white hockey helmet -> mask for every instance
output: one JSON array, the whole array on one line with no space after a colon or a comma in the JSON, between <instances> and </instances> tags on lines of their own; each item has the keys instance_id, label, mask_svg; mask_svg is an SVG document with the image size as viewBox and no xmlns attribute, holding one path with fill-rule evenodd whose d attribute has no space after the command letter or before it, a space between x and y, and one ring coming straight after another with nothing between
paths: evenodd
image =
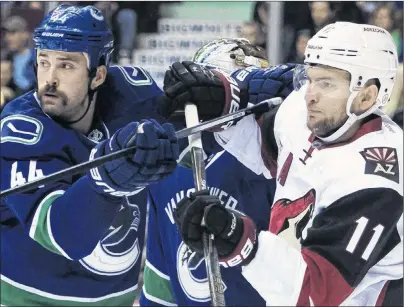
<instances>
[{"instance_id":1,"label":"white hockey helmet","mask_svg":"<svg viewBox=\"0 0 404 307\"><path fill-rule=\"evenodd\" d=\"M379 27L370 25L345 22L337 22L326 26L314 35L308 42L305 52L305 64L311 65L316 64L324 65L340 69L349 72L351 76L350 87L350 94L346 108L348 119L346 123L330 136L326 138L321 138L325 141L334 141L346 132L354 122L376 112L380 106L385 105L388 101L393 89L398 65L397 50L394 42L390 34L385 30ZM374 106L364 113L360 115L356 115L350 112L353 101L359 92L370 79L378 79L380 83L380 87L376 102Z\"/></svg>"},{"instance_id":2,"label":"white hockey helmet","mask_svg":"<svg viewBox=\"0 0 404 307\"><path fill-rule=\"evenodd\" d=\"M203 46L196 52L192 60L193 62L212 68L219 69L229 74L243 67L254 66L260 68L265 68L269 67L269 64L265 54L265 50L259 47L252 45L246 38L222 38L214 40ZM248 52L249 50L253 51L252 53Z\"/></svg>"}]
</instances>

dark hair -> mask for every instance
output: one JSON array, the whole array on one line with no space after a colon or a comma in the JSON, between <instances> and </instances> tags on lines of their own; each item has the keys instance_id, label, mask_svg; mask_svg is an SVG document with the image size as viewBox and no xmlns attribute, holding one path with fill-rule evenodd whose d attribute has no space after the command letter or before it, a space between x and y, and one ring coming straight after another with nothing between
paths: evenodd
<instances>
[{"instance_id":1,"label":"dark hair","mask_svg":"<svg viewBox=\"0 0 404 307\"><path fill-rule=\"evenodd\" d=\"M299 37L301 35L308 36L310 38L312 37L311 32L309 29L300 29L302 30L298 30L296 33L296 37Z\"/></svg>"},{"instance_id":2,"label":"dark hair","mask_svg":"<svg viewBox=\"0 0 404 307\"><path fill-rule=\"evenodd\" d=\"M253 21L257 22L258 24L262 24L262 22L259 16L258 11L262 5L266 11L267 10L269 9L268 6L267 2L256 2L253 12Z\"/></svg>"},{"instance_id":3,"label":"dark hair","mask_svg":"<svg viewBox=\"0 0 404 307\"><path fill-rule=\"evenodd\" d=\"M1 52L1 56L0 60L3 61L12 61L12 55L10 51L9 53L9 51L5 49L1 49L0 54Z\"/></svg>"}]
</instances>

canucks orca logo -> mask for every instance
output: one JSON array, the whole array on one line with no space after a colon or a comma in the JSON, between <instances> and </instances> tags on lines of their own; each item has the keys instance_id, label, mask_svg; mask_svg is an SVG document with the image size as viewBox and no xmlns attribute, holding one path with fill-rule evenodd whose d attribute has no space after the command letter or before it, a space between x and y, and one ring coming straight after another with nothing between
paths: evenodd
<instances>
[{"instance_id":1,"label":"canucks orca logo","mask_svg":"<svg viewBox=\"0 0 404 307\"><path fill-rule=\"evenodd\" d=\"M0 121L1 139L1 143L11 142L18 143L26 145L34 145L38 143L41 137L44 128L42 122L32 117L24 115L19 114L15 115L11 115L6 117Z\"/></svg>"},{"instance_id":2,"label":"canucks orca logo","mask_svg":"<svg viewBox=\"0 0 404 307\"><path fill-rule=\"evenodd\" d=\"M138 206L129 202L126 197L127 203L122 205L106 235L97 245L92 254L80 260L80 263L92 272L102 275L120 275L130 270L137 262L141 253L137 233L141 219L140 211Z\"/></svg>"},{"instance_id":3,"label":"canucks orca logo","mask_svg":"<svg viewBox=\"0 0 404 307\"><path fill-rule=\"evenodd\" d=\"M202 255L199 255L191 251L187 245L181 242L177 252L177 269L178 279L181 286L184 292L187 296L190 299L197 302L207 302L211 300L209 290L209 286L207 278L206 267L205 262ZM223 284L224 291L226 290L226 286Z\"/></svg>"}]
</instances>

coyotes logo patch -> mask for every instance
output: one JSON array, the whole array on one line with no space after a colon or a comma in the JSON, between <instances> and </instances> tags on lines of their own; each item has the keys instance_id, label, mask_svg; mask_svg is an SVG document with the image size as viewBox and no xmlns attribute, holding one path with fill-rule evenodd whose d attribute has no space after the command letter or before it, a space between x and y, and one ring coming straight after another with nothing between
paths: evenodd
<instances>
[{"instance_id":1,"label":"coyotes logo patch","mask_svg":"<svg viewBox=\"0 0 404 307\"><path fill-rule=\"evenodd\" d=\"M360 153L366 162L365 167L365 174L369 174L381 176L385 178L393 181L399 184L399 170L397 154L396 149L388 147L375 147L371 148L366 148L362 151Z\"/></svg>"},{"instance_id":2,"label":"coyotes logo patch","mask_svg":"<svg viewBox=\"0 0 404 307\"><path fill-rule=\"evenodd\" d=\"M303 196L297 199L293 200L283 198L276 201L271 210L270 226L269 228L270 232L276 234L286 240L291 245L300 250L300 240L302 237L302 233L304 229L309 221L315 205L315 191L313 188Z\"/></svg>"}]
</instances>

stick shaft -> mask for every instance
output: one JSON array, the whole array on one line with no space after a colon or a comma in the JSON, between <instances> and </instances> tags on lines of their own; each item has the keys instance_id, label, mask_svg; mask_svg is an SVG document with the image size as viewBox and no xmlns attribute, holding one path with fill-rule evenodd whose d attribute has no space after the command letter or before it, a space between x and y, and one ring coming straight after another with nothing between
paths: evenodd
<instances>
[{"instance_id":1,"label":"stick shaft","mask_svg":"<svg viewBox=\"0 0 404 307\"><path fill-rule=\"evenodd\" d=\"M221 276L219 261L217 251L213 244L214 236L204 232L202 235L204 254L211 301L211 306L225 306L224 293L224 288ZM201 138L201 134L197 133L189 136L188 138L191 146L191 155L192 159L194 183L197 191L207 189L206 172ZM187 127L190 127L199 123L198 115L196 106L188 103L185 107L185 115Z\"/></svg>"},{"instance_id":2,"label":"stick shaft","mask_svg":"<svg viewBox=\"0 0 404 307\"><path fill-rule=\"evenodd\" d=\"M0 198L8 196L17 193L21 193L37 188L42 185L52 183L66 177L68 177L82 173L84 173L92 168L94 168L104 164L105 163L128 155L133 154L136 149L135 147L129 147L98 158L93 160L84 162L62 170L56 172L50 175L40 178L17 187L8 189L0 192Z\"/></svg>"},{"instance_id":3,"label":"stick shaft","mask_svg":"<svg viewBox=\"0 0 404 307\"><path fill-rule=\"evenodd\" d=\"M68 177L82 173L84 173L91 169L99 166L105 163L134 153L136 147L130 147L109 154L90 161L86 161L77 165L65 169L27 183L23 185L8 189L0 192L0 198L8 196L17 193L22 193L59 180L63 178ZM207 130L224 123L253 114L258 115L267 112L270 108L270 103L266 102L265 103L261 103L249 108L208 121L202 123L195 126L183 129L176 132L176 137L179 139Z\"/></svg>"},{"instance_id":4,"label":"stick shaft","mask_svg":"<svg viewBox=\"0 0 404 307\"><path fill-rule=\"evenodd\" d=\"M183 138L196 133L204 131L236 119L239 119L249 115L255 114L256 115L260 115L266 112L270 109L273 104L275 105L280 103L281 98L274 98L267 101L258 104L248 108L229 114L207 121L201 123L195 126L185 128L181 130L176 133L177 138Z\"/></svg>"}]
</instances>

